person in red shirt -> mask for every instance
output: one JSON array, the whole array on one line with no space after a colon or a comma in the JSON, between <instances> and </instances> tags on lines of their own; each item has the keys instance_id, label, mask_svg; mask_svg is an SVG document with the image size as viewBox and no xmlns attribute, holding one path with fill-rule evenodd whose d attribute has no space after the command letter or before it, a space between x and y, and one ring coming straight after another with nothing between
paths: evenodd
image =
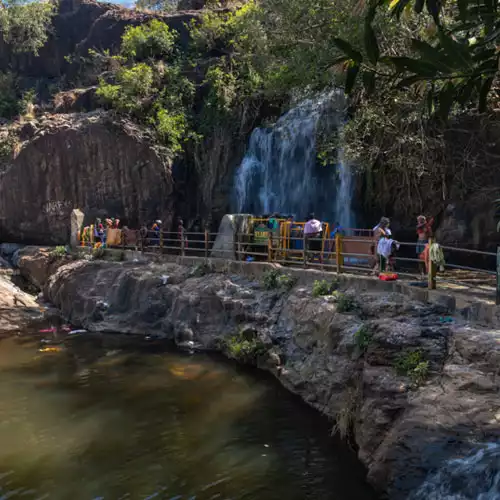
<instances>
[{"instance_id":1,"label":"person in red shirt","mask_svg":"<svg viewBox=\"0 0 500 500\"><path fill-rule=\"evenodd\" d=\"M421 215L417 217L417 224L416 228L417 238L416 253L421 262L419 264L420 271L422 276L424 275L425 267L424 253L429 240L432 236L432 227L434 220L432 217L428 219L426 216Z\"/></svg>"}]
</instances>

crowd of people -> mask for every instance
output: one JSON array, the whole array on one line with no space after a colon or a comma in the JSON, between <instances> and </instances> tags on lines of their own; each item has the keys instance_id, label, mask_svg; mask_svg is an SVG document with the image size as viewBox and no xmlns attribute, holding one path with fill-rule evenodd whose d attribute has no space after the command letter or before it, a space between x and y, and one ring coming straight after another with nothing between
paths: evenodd
<instances>
[{"instance_id":1,"label":"crowd of people","mask_svg":"<svg viewBox=\"0 0 500 500\"><path fill-rule=\"evenodd\" d=\"M386 217L382 217L379 223L373 229L374 244L372 247L372 252L375 261L373 265L373 269L374 273L390 271L394 271L395 267L395 256L400 247L400 243L393 238L390 226L390 220ZM432 229L434 219L422 215L417 216L416 232L417 236L416 253L416 257L419 261L419 267L421 275L428 271L428 264L429 258L428 254L429 250L429 239L433 236Z\"/></svg>"},{"instance_id":2,"label":"crowd of people","mask_svg":"<svg viewBox=\"0 0 500 500\"><path fill-rule=\"evenodd\" d=\"M203 230L201 218L197 216L190 225L189 231L185 228L183 219L179 216L174 223L174 231L166 234L161 220L156 220L150 224L142 224L139 232L129 230L126 226L120 229L120 219L116 218L96 219L94 224L83 228L81 235L82 243L94 242L96 246L128 245L146 247L172 246L184 249L204 248L204 242L200 240ZM335 250L336 235L345 235L345 230L338 222L325 234L328 225L322 222L312 212L307 216L305 224L295 222L294 216L274 214L262 216L263 222L254 228L254 243L259 244L267 244L270 240L272 252L280 247L281 223L288 224L289 250L305 250L307 259L311 261L317 259L321 261L324 254L332 254ZM383 216L372 230L373 240L371 247L372 269L374 274L393 272L395 268L396 255L401 245L393 236L389 218ZM415 249L416 257L419 261L419 268L422 275L427 271L429 259L429 240L432 236L433 219L419 214L416 225L416 233L417 239Z\"/></svg>"},{"instance_id":3,"label":"crowd of people","mask_svg":"<svg viewBox=\"0 0 500 500\"><path fill-rule=\"evenodd\" d=\"M309 214L304 225L295 223L294 217L290 215L283 216L276 213L262 217L268 224L260 225L256 230L256 240L262 243L267 242L267 237L271 237L272 247L275 248L279 246L280 230L280 220L290 224L290 249L295 250L302 250L304 243L308 260L321 259L323 253L332 253L335 249L335 238L337 234L345 235L345 230L337 221L328 234L324 234L326 224L317 219L314 213ZM393 236L390 226L390 218L382 217L379 222L373 229L373 242L371 246L372 262L371 266L374 274L386 273L395 271L396 254L400 248L400 244ZM422 276L427 270L429 246L429 240L432 236L432 227L435 219L420 214L417 218L416 231L417 240L415 248L416 257L419 261L419 269Z\"/></svg>"}]
</instances>

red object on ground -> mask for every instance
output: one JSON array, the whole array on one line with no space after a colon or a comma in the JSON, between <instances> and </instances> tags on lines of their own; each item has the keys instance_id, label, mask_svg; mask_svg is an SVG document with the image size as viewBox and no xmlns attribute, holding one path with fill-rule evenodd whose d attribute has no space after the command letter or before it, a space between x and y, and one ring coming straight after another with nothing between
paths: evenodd
<instances>
[{"instance_id":1,"label":"red object on ground","mask_svg":"<svg viewBox=\"0 0 500 500\"><path fill-rule=\"evenodd\" d=\"M398 279L398 275L395 273L382 273L379 275L379 279L383 281L394 281Z\"/></svg>"}]
</instances>

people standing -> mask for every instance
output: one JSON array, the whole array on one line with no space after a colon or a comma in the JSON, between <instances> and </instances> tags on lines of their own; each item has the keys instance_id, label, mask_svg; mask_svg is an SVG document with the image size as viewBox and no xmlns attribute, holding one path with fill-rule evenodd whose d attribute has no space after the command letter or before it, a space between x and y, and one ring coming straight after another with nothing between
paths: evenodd
<instances>
[{"instance_id":1,"label":"people standing","mask_svg":"<svg viewBox=\"0 0 500 500\"><path fill-rule=\"evenodd\" d=\"M373 229L373 236L374 240L372 246L372 254L374 257L373 274L375 274L379 271L381 262L381 256L378 251L379 243L381 238L391 237L392 233L389 227L390 225L390 219L386 217L382 217L380 221Z\"/></svg>"},{"instance_id":2,"label":"people standing","mask_svg":"<svg viewBox=\"0 0 500 500\"><path fill-rule=\"evenodd\" d=\"M177 237L179 241L179 247L181 255L183 254L185 248L187 248L187 242L186 231L184 226L184 222L182 218L178 216L177 223Z\"/></svg>"},{"instance_id":3,"label":"people standing","mask_svg":"<svg viewBox=\"0 0 500 500\"><path fill-rule=\"evenodd\" d=\"M419 261L419 268L421 276L424 277L425 269L425 262L424 253L429 240L432 236L432 227L434 220L432 217L428 219L425 215L419 215L417 218L417 224L416 229L417 237L416 254Z\"/></svg>"},{"instance_id":4,"label":"people standing","mask_svg":"<svg viewBox=\"0 0 500 500\"><path fill-rule=\"evenodd\" d=\"M315 218L315 214L311 213L308 217L306 223L304 227L304 233L306 248L307 251L312 252L321 252L321 239L320 239L323 227L321 222Z\"/></svg>"}]
</instances>

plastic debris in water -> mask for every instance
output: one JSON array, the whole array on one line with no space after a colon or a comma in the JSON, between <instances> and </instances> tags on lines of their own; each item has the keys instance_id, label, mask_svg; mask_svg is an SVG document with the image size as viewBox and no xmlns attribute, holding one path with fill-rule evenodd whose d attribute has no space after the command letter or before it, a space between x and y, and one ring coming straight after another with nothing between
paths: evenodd
<instances>
[{"instance_id":1,"label":"plastic debris in water","mask_svg":"<svg viewBox=\"0 0 500 500\"><path fill-rule=\"evenodd\" d=\"M44 329L39 330L39 333L56 333L57 329L54 327L50 327L52 328Z\"/></svg>"},{"instance_id":2,"label":"plastic debris in water","mask_svg":"<svg viewBox=\"0 0 500 500\"><path fill-rule=\"evenodd\" d=\"M448 316L446 317L439 317L439 321L442 323L452 323L454 321L452 317Z\"/></svg>"},{"instance_id":3,"label":"plastic debris in water","mask_svg":"<svg viewBox=\"0 0 500 500\"><path fill-rule=\"evenodd\" d=\"M63 348L61 347L54 346L52 347L47 347L41 348L40 347L39 352L59 352L63 350Z\"/></svg>"},{"instance_id":4,"label":"plastic debris in water","mask_svg":"<svg viewBox=\"0 0 500 500\"><path fill-rule=\"evenodd\" d=\"M169 276L167 275L163 275L161 276L162 284L164 285L168 284Z\"/></svg>"},{"instance_id":5,"label":"plastic debris in water","mask_svg":"<svg viewBox=\"0 0 500 500\"><path fill-rule=\"evenodd\" d=\"M87 333L87 330L83 329L76 329L78 330L73 330L68 333L68 335L72 335L79 334Z\"/></svg>"}]
</instances>

